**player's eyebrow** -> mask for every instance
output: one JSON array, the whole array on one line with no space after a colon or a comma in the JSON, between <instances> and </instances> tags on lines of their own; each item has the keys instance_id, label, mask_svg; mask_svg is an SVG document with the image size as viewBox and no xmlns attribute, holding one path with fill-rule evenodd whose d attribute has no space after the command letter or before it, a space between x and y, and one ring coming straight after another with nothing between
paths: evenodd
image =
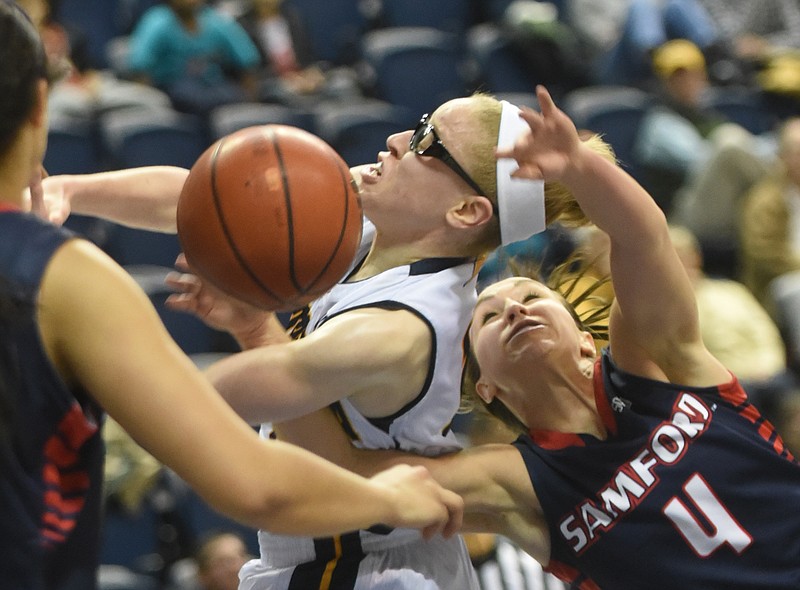
<instances>
[{"instance_id":1,"label":"player's eyebrow","mask_svg":"<svg viewBox=\"0 0 800 590\"><path fill-rule=\"evenodd\" d=\"M490 300L496 297L498 295L495 293L491 293L489 294L483 294L479 296L476 302L475 307L477 307L486 301ZM512 288L524 283L528 282L528 279L521 278L513 284Z\"/></svg>"}]
</instances>

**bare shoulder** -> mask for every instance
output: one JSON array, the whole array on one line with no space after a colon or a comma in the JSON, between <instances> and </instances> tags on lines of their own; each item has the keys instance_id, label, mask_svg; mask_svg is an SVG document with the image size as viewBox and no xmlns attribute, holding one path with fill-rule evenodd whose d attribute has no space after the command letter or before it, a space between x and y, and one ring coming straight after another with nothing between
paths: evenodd
<instances>
[{"instance_id":1,"label":"bare shoulder","mask_svg":"<svg viewBox=\"0 0 800 590\"><path fill-rule=\"evenodd\" d=\"M364 308L349 311L333 318L307 337L307 345L312 345L319 351L318 358L324 358L328 364L337 366L339 374L352 373L352 380L349 398L366 416L383 416L397 411L420 394L429 373L433 336L427 324L412 312L404 310L390 310L378 308Z\"/></svg>"}]
</instances>

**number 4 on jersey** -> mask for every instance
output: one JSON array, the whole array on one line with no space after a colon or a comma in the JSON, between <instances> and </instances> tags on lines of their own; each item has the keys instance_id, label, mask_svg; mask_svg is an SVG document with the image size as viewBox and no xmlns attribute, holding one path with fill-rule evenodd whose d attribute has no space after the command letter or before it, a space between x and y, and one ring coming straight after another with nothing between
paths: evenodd
<instances>
[{"instance_id":1,"label":"number 4 on jersey","mask_svg":"<svg viewBox=\"0 0 800 590\"><path fill-rule=\"evenodd\" d=\"M707 557L727 542L738 555L752 543L752 538L729 512L703 478L698 474L694 474L683 486L684 492L693 505L696 513L702 515L708 523L704 526L682 500L674 496L665 506L663 512L670 519L687 542L700 557Z\"/></svg>"}]
</instances>

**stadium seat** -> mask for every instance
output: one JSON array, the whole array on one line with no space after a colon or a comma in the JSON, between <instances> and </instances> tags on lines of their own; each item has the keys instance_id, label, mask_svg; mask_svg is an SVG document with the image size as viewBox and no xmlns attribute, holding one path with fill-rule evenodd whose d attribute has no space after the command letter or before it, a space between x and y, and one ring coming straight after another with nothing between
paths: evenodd
<instances>
[{"instance_id":1,"label":"stadium seat","mask_svg":"<svg viewBox=\"0 0 800 590\"><path fill-rule=\"evenodd\" d=\"M98 152L98 144L95 124L91 120L68 117L52 117L50 123L48 138L48 146L44 160L44 166L49 175L70 174L88 174L101 171L103 167ZM105 248L112 223L98 218L71 214L64 226L82 235L100 247Z\"/></svg>"},{"instance_id":2,"label":"stadium seat","mask_svg":"<svg viewBox=\"0 0 800 590\"><path fill-rule=\"evenodd\" d=\"M366 15L362 12L360 0L284 0L283 6L289 16L300 24L310 45L314 59L334 65L351 65L357 61L359 56L359 38L367 30L368 22Z\"/></svg>"},{"instance_id":3,"label":"stadium seat","mask_svg":"<svg viewBox=\"0 0 800 590\"><path fill-rule=\"evenodd\" d=\"M125 265L125 270L131 275L148 296L171 336L187 355L213 352L216 340L215 335L216 331L206 325L197 317L188 313L175 311L166 307L166 299L173 292L165 283L166 276L172 269L168 267L144 264Z\"/></svg>"},{"instance_id":4,"label":"stadium seat","mask_svg":"<svg viewBox=\"0 0 800 590\"><path fill-rule=\"evenodd\" d=\"M111 155L114 168L126 168L155 165L169 165L190 168L207 146L206 135L194 117L167 109L149 108L116 109L103 115L100 120L102 137ZM149 231L114 225L109 234L107 252L121 265L148 264L171 267L180 251L177 235Z\"/></svg>"},{"instance_id":5,"label":"stadium seat","mask_svg":"<svg viewBox=\"0 0 800 590\"><path fill-rule=\"evenodd\" d=\"M358 103L326 106L318 115L317 126L321 137L329 143L350 166L375 162L379 151L386 149L386 140L392 134L412 128L419 116L407 109L381 101L367 101Z\"/></svg>"},{"instance_id":6,"label":"stadium seat","mask_svg":"<svg viewBox=\"0 0 800 590\"><path fill-rule=\"evenodd\" d=\"M380 0L380 19L382 24L389 27L431 27L458 34L462 34L471 26L472 16L472 4L470 0Z\"/></svg>"},{"instance_id":7,"label":"stadium seat","mask_svg":"<svg viewBox=\"0 0 800 590\"><path fill-rule=\"evenodd\" d=\"M80 174L97 172L101 169L95 128L92 121L84 118L64 117L51 117L48 135L48 146L44 161L45 168L50 175L63 174Z\"/></svg>"},{"instance_id":8,"label":"stadium seat","mask_svg":"<svg viewBox=\"0 0 800 590\"><path fill-rule=\"evenodd\" d=\"M565 97L562 105L565 112L570 115L578 128L600 134L613 148L621 166L634 177L639 178L641 173L634 155L634 146L640 125L651 99L648 93L637 88L622 86L598 86L583 88L571 91Z\"/></svg>"},{"instance_id":9,"label":"stadium seat","mask_svg":"<svg viewBox=\"0 0 800 590\"><path fill-rule=\"evenodd\" d=\"M513 48L511 42L498 26L490 23L484 23L472 27L467 34L467 41L468 53L477 66L477 75L481 89L492 93L525 92L532 93L537 82L530 74L521 56Z\"/></svg>"},{"instance_id":10,"label":"stadium seat","mask_svg":"<svg viewBox=\"0 0 800 590\"><path fill-rule=\"evenodd\" d=\"M54 4L56 9L55 20L67 27L76 30L85 38L91 66L96 69L105 69L107 65L106 46L110 40L123 33L123 13L118 0L60 0Z\"/></svg>"},{"instance_id":11,"label":"stadium seat","mask_svg":"<svg viewBox=\"0 0 800 590\"><path fill-rule=\"evenodd\" d=\"M97 578L97 590L158 590L159 586L158 581L153 577L136 572L124 566L108 564L104 564L99 567Z\"/></svg>"},{"instance_id":12,"label":"stadium seat","mask_svg":"<svg viewBox=\"0 0 800 590\"><path fill-rule=\"evenodd\" d=\"M102 115L100 122L103 141L113 157L116 166L123 168L152 165L173 165L189 168L206 148L208 142L204 129L196 117L178 112L168 108L139 106L132 108L116 109Z\"/></svg>"},{"instance_id":13,"label":"stadium seat","mask_svg":"<svg viewBox=\"0 0 800 590\"><path fill-rule=\"evenodd\" d=\"M132 514L115 509L106 511L104 515L100 561L104 564L122 566L134 570L138 569L142 558L153 553L157 550L157 514L145 501L137 513Z\"/></svg>"},{"instance_id":14,"label":"stadium seat","mask_svg":"<svg viewBox=\"0 0 800 590\"><path fill-rule=\"evenodd\" d=\"M431 111L447 100L469 94L472 86L466 61L460 48L458 36L432 28L422 27L398 27L371 31L363 38L362 53L367 72L365 84L377 99L408 108L412 111L420 114Z\"/></svg>"},{"instance_id":15,"label":"stadium seat","mask_svg":"<svg viewBox=\"0 0 800 590\"><path fill-rule=\"evenodd\" d=\"M248 103L236 103L220 106L213 110L210 115L210 130L212 139L218 139L235 131L251 126L269 124L280 124L298 127L314 133L314 117L310 114L304 113L283 105L246 102Z\"/></svg>"},{"instance_id":16,"label":"stadium seat","mask_svg":"<svg viewBox=\"0 0 800 590\"><path fill-rule=\"evenodd\" d=\"M706 95L707 106L719 112L733 122L737 123L752 133L758 135L773 130L780 119L765 106L761 95L757 90L741 87L711 87Z\"/></svg>"}]
</instances>

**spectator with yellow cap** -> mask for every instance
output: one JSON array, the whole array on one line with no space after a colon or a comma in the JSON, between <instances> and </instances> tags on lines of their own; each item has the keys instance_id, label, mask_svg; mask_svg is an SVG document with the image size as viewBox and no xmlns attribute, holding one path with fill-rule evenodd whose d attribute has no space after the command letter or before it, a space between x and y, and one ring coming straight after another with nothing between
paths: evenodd
<instances>
[{"instance_id":1,"label":"spectator with yellow cap","mask_svg":"<svg viewBox=\"0 0 800 590\"><path fill-rule=\"evenodd\" d=\"M651 82L650 55L653 50L671 39L682 38L689 39L705 50L711 50L717 42L717 27L698 0L565 0L563 18L572 27L592 61L592 70L597 83L607 84L643 86Z\"/></svg>"},{"instance_id":2,"label":"spectator with yellow cap","mask_svg":"<svg viewBox=\"0 0 800 590\"><path fill-rule=\"evenodd\" d=\"M659 85L655 92L656 100L641 122L634 150L637 162L644 171L644 183L672 220L689 228L703 244L721 248L727 257L734 256L738 231L738 200L765 172L774 152L774 140L770 137L757 137L708 106L707 95L711 88L704 55L698 46L685 39L674 39L658 47L652 54L652 68Z\"/></svg>"}]
</instances>

